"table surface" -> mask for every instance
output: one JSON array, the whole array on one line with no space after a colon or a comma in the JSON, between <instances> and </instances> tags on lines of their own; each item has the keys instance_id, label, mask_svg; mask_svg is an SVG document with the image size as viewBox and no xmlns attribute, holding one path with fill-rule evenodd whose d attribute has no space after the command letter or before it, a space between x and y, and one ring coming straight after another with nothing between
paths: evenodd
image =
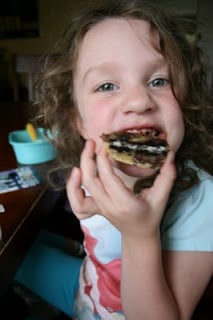
<instances>
[{"instance_id":1,"label":"table surface","mask_svg":"<svg viewBox=\"0 0 213 320\"><path fill-rule=\"evenodd\" d=\"M8 142L8 135L10 131L22 129L24 128L26 122L29 120L31 112L31 104L27 103L28 102L22 103L7 103L9 102L3 103L3 101L0 105L0 171L2 171L16 168L20 166L17 162L12 148ZM24 189L16 191L0 194L0 203L5 207L5 213L0 213L0 224L2 231L3 242L7 242L10 237L13 233L20 221L25 217L26 213L40 195L45 186L40 184L32 188Z\"/></svg>"},{"instance_id":2,"label":"table surface","mask_svg":"<svg viewBox=\"0 0 213 320\"><path fill-rule=\"evenodd\" d=\"M0 249L0 296L5 292L12 281L15 273L22 259L40 228L40 223L43 217L49 214L54 207L61 194L47 188L45 177L47 171L51 163L44 163L44 164L33 166L39 173L42 183L36 186L20 190L0 194L0 203L5 207L5 212L0 214L0 224L2 232L2 239ZM16 168L20 166L16 161L14 153L8 142L8 132L15 130L24 129L26 122L31 119L32 111L32 105L26 102L9 103L0 103L0 171L2 171Z\"/></svg>"}]
</instances>

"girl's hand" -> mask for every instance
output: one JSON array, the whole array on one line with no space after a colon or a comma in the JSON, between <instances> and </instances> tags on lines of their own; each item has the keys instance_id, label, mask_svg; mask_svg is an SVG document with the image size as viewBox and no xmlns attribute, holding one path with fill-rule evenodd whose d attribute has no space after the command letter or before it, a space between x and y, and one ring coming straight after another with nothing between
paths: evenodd
<instances>
[{"instance_id":1,"label":"girl's hand","mask_svg":"<svg viewBox=\"0 0 213 320\"><path fill-rule=\"evenodd\" d=\"M72 171L71 175L67 183L67 195L71 205L73 211L79 220L87 218L96 214L100 214L101 210L97 205L95 201L91 195L87 196L84 187L89 191L90 188L87 188L85 183L84 183L86 172L92 170L96 178L97 167L94 159L95 155L95 143L89 139L86 143L81 155L80 165L81 169L76 167ZM91 180L91 185L93 182L93 177Z\"/></svg>"},{"instance_id":2,"label":"girl's hand","mask_svg":"<svg viewBox=\"0 0 213 320\"><path fill-rule=\"evenodd\" d=\"M101 150L98 154L95 161L95 146L93 141L87 141L85 148L82 153L81 162L81 169L74 169L67 186L68 197L71 203L72 208L79 219L85 218L94 214L100 214L106 217L123 235L133 237L150 236L154 233L158 232L160 223L176 176L175 167L173 163L174 156L172 152L168 155L166 162L162 167L151 188L143 190L141 194L136 196L133 191L126 187L122 180L116 175L105 151ZM81 182L89 192L92 197L85 197L84 191L81 188Z\"/></svg>"}]
</instances>

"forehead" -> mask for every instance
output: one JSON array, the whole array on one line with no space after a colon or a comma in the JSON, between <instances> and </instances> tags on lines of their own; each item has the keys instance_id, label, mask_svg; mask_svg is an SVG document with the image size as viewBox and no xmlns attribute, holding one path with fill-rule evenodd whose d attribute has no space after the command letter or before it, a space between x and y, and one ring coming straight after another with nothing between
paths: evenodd
<instances>
[{"instance_id":1,"label":"forehead","mask_svg":"<svg viewBox=\"0 0 213 320\"><path fill-rule=\"evenodd\" d=\"M109 59L114 58L119 55L120 60L125 53L130 53L134 54L137 52L146 51L151 55L151 51L156 53L158 39L155 34L155 40L149 23L143 20L136 19L114 18L109 18L100 22L91 28L85 35L79 47L79 50L77 62L78 66L91 63L97 63L99 59ZM153 44L153 43L155 43L155 49Z\"/></svg>"},{"instance_id":2,"label":"forehead","mask_svg":"<svg viewBox=\"0 0 213 320\"><path fill-rule=\"evenodd\" d=\"M137 34L140 38L140 34L141 35L143 39L145 35L146 36L150 29L150 25L147 21L139 19L127 18L117 17L119 18L107 18L101 21L96 24L87 32L85 36L85 41L87 37L90 42L90 39L94 37L98 38L103 40L102 35L109 36L111 37L112 35L116 36L118 34L120 35L124 31L129 37L129 33L133 33Z\"/></svg>"}]
</instances>

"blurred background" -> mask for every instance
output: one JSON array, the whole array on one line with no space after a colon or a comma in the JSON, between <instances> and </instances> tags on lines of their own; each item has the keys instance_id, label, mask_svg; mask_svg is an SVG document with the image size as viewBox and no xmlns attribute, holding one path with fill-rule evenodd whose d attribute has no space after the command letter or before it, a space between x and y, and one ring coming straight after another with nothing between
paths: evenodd
<instances>
[{"instance_id":1,"label":"blurred background","mask_svg":"<svg viewBox=\"0 0 213 320\"><path fill-rule=\"evenodd\" d=\"M14 75L15 69L15 57L22 55L41 55L46 53L51 50L60 33L70 18L81 10L84 6L90 2L101 2L94 0L36 0L1 0L0 3L0 101L29 100L29 87L27 71L25 69L18 77L18 82ZM209 69L209 85L212 89L213 83L213 21L212 17L213 7L213 2L210 0L156 0L156 1L173 8L177 11L177 14L185 16L189 20L190 32L192 37L197 33L201 33L204 38L201 45L204 47L208 57ZM17 96L17 87L18 85L21 93Z\"/></svg>"}]
</instances>

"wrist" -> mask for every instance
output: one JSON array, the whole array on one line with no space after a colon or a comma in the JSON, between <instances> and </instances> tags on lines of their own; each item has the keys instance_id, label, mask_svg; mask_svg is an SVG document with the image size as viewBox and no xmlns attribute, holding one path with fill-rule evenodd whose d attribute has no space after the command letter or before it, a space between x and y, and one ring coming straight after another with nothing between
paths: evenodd
<instances>
[{"instance_id":1,"label":"wrist","mask_svg":"<svg viewBox=\"0 0 213 320\"><path fill-rule=\"evenodd\" d=\"M157 250L161 249L160 233L158 230L157 232L147 235L143 235L139 237L135 237L129 236L124 235L122 238L122 248L128 251L133 252L138 249L140 252L144 252L147 250L152 250L157 249Z\"/></svg>"}]
</instances>

